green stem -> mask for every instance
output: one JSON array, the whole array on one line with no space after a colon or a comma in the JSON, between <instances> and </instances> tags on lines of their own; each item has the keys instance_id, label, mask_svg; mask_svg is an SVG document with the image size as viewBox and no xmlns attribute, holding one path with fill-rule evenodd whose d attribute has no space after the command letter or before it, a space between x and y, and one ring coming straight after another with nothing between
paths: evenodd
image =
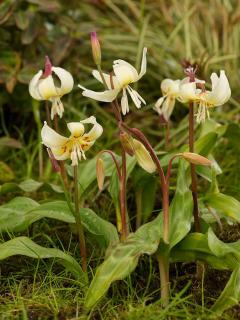
<instances>
[{"instance_id":1,"label":"green stem","mask_svg":"<svg viewBox=\"0 0 240 320\"><path fill-rule=\"evenodd\" d=\"M80 214L79 205L78 186L78 166L74 166L74 192L75 212L75 216L77 229L79 241L80 250L80 254L82 259L82 268L85 273L87 270L87 259L86 246L84 232Z\"/></svg>"},{"instance_id":2,"label":"green stem","mask_svg":"<svg viewBox=\"0 0 240 320\"><path fill-rule=\"evenodd\" d=\"M163 307L166 307L169 303L170 292L169 287L169 261L168 256L159 254L157 257L160 275L160 279L161 295L161 299Z\"/></svg>"}]
</instances>

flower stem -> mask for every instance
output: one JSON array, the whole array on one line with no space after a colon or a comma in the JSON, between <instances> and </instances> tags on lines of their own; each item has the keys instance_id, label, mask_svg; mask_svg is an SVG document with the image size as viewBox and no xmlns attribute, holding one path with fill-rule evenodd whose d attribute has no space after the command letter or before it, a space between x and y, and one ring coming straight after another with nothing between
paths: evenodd
<instances>
[{"instance_id":1,"label":"flower stem","mask_svg":"<svg viewBox=\"0 0 240 320\"><path fill-rule=\"evenodd\" d=\"M190 165L191 171L191 177L192 185L191 185L193 201L193 208L194 224L195 230L196 232L200 232L199 209L198 206L197 183L197 177L195 167L195 165L191 163ZM189 105L189 152L194 152L194 107L193 102L190 102Z\"/></svg>"},{"instance_id":2,"label":"flower stem","mask_svg":"<svg viewBox=\"0 0 240 320\"><path fill-rule=\"evenodd\" d=\"M159 254L157 257L160 275L160 279L161 293L162 306L165 307L169 304L169 298L170 294L169 285L169 260L167 256L165 255Z\"/></svg>"},{"instance_id":3,"label":"flower stem","mask_svg":"<svg viewBox=\"0 0 240 320\"><path fill-rule=\"evenodd\" d=\"M123 241L125 240L128 235L127 217L126 210L126 173L127 175L126 168L126 154L124 149L122 147L122 172L120 182L120 202L121 220L122 224L121 237Z\"/></svg>"},{"instance_id":4,"label":"flower stem","mask_svg":"<svg viewBox=\"0 0 240 320\"><path fill-rule=\"evenodd\" d=\"M156 165L158 173L160 178L162 191L163 203L163 218L164 222L163 239L165 243L169 243L169 199L168 184L165 177L164 173L159 160L154 150L148 140L142 132L138 129L134 128L130 128L122 122L122 126L128 131L134 135L138 140L142 142L144 146L145 146Z\"/></svg>"},{"instance_id":5,"label":"flower stem","mask_svg":"<svg viewBox=\"0 0 240 320\"><path fill-rule=\"evenodd\" d=\"M86 246L84 232L81 219L79 208L78 188L78 166L73 166L74 170L74 192L75 212L75 216L77 229L79 241L80 251L80 253L82 261L82 268L85 273L87 270L87 261Z\"/></svg>"}]
</instances>

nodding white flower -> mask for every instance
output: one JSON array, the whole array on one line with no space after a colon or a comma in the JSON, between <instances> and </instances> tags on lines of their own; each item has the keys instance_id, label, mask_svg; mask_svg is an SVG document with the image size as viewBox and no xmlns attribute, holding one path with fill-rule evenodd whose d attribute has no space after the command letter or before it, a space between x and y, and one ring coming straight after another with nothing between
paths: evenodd
<instances>
[{"instance_id":1,"label":"nodding white flower","mask_svg":"<svg viewBox=\"0 0 240 320\"><path fill-rule=\"evenodd\" d=\"M64 69L59 67L53 67L48 57L46 57L45 68L44 72L41 70L34 76L30 82L29 87L29 92L32 97L37 100L48 100L52 102L51 115L51 119L53 119L55 114L58 114L61 119L64 111L64 108L60 98L71 91L74 83L72 75ZM53 74L54 74L60 83L60 85L54 83L54 79Z\"/></svg>"},{"instance_id":2,"label":"nodding white flower","mask_svg":"<svg viewBox=\"0 0 240 320\"><path fill-rule=\"evenodd\" d=\"M106 102L112 102L116 98L120 91L122 91L121 106L122 111L123 115L129 112L128 98L127 93L129 94L132 100L137 108L141 108L141 103L146 104L145 100L141 97L137 91L131 88L130 84L137 82L146 72L146 58L147 48L144 48L143 51L141 67L140 73L130 64L123 60L114 60L113 67L114 75L110 75L105 73L103 75L105 81L108 89L102 92L97 92L87 89L80 85L78 86L85 91L82 92L82 95L99 101ZM96 79L103 83L103 81L98 70L94 70L93 75Z\"/></svg>"},{"instance_id":3,"label":"nodding white flower","mask_svg":"<svg viewBox=\"0 0 240 320\"><path fill-rule=\"evenodd\" d=\"M157 111L160 116L163 116L166 121L168 121L173 111L175 104L176 99L179 97L180 89L180 85L181 81L179 80L164 79L161 83L161 89L163 96L157 100L156 104L155 105L154 110Z\"/></svg>"},{"instance_id":4,"label":"nodding white flower","mask_svg":"<svg viewBox=\"0 0 240 320\"><path fill-rule=\"evenodd\" d=\"M79 122L73 122L66 124L71 134L69 138L63 136L59 134L47 125L47 123L45 122L41 132L42 141L45 146L51 149L51 151L56 160L61 160L72 159L72 166L78 165L78 161L82 159L86 159L85 152L90 149L90 148L101 135L103 131L102 126L97 122L95 117L93 116ZM93 124L93 126L89 132L85 133L84 124Z\"/></svg>"},{"instance_id":5,"label":"nodding white flower","mask_svg":"<svg viewBox=\"0 0 240 320\"><path fill-rule=\"evenodd\" d=\"M204 122L206 118L209 118L209 109L215 107L220 106L227 102L231 95L231 91L229 83L224 70L219 71L221 72L219 78L216 73L212 73L211 76L212 89L211 91L203 89L198 88L197 82L184 83L180 85L181 97L182 102L188 102L190 101L198 103L198 111L196 117L198 123Z\"/></svg>"}]
</instances>

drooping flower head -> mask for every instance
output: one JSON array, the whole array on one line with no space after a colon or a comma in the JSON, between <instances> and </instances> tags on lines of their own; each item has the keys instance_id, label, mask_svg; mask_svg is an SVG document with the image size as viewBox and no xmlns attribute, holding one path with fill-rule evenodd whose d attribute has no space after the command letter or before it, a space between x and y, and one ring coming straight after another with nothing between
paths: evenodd
<instances>
[{"instance_id":1,"label":"drooping flower head","mask_svg":"<svg viewBox=\"0 0 240 320\"><path fill-rule=\"evenodd\" d=\"M87 89L80 85L78 86L83 90L82 95L99 101L106 102L111 102L117 97L120 92L122 92L121 107L123 115L129 112L128 98L127 93L129 94L136 107L140 108L142 103L146 104L145 100L139 95L137 91L131 88L130 84L137 82L146 72L146 58L147 48L144 48L142 58L141 69L139 73L137 71L132 65L127 62L123 60L115 60L113 64L113 75L103 73L104 79L108 89L102 92L97 92ZM97 80L103 83L103 81L98 70L94 70L93 75Z\"/></svg>"},{"instance_id":2,"label":"drooping flower head","mask_svg":"<svg viewBox=\"0 0 240 320\"><path fill-rule=\"evenodd\" d=\"M215 107L220 106L227 102L231 95L231 91L229 83L224 70L220 70L220 76L218 77L216 73L211 73L212 91L207 90L203 87L199 86L197 82L185 82L180 84L180 100L185 103L190 101L194 102L198 104L197 123L204 122L206 118L209 118L209 109Z\"/></svg>"},{"instance_id":3,"label":"drooping flower head","mask_svg":"<svg viewBox=\"0 0 240 320\"><path fill-rule=\"evenodd\" d=\"M72 159L72 166L78 165L79 160L86 159L85 152L90 149L90 148L101 135L103 131L102 126L97 122L95 117L93 116L79 122L73 122L66 124L71 134L68 138L61 135L47 125L47 123L45 122L41 132L42 141L45 146L51 149L51 151L56 160L61 160ZM92 124L93 126L90 131L85 133L85 129L84 124Z\"/></svg>"},{"instance_id":4,"label":"drooping flower head","mask_svg":"<svg viewBox=\"0 0 240 320\"><path fill-rule=\"evenodd\" d=\"M158 99L155 105L155 106L154 110L158 112L159 115L163 117L165 121L168 121L173 111L175 104L176 100L179 96L180 90L179 86L181 81L180 80L164 79L161 83L161 89L163 96Z\"/></svg>"},{"instance_id":5,"label":"drooping flower head","mask_svg":"<svg viewBox=\"0 0 240 320\"><path fill-rule=\"evenodd\" d=\"M62 68L52 66L50 61L48 57L46 57L45 68L44 72L41 70L33 77L29 84L29 92L32 97L37 100L48 100L52 102L51 115L51 119L53 119L55 114L58 114L61 119L64 111L64 108L60 98L71 91L74 83L72 75L69 72ZM53 75L57 78L61 85L54 83L56 82Z\"/></svg>"}]
</instances>

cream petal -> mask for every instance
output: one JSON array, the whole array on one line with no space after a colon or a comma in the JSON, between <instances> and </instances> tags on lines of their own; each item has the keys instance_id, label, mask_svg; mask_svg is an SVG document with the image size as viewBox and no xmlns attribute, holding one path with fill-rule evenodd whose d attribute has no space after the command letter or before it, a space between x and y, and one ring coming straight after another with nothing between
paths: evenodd
<instances>
[{"instance_id":1,"label":"cream petal","mask_svg":"<svg viewBox=\"0 0 240 320\"><path fill-rule=\"evenodd\" d=\"M90 90L87 89L80 85L78 85L80 88L84 90L82 93L83 96L91 98L98 101L107 102L112 102L117 96L119 92L119 89L106 90L106 91L101 92L97 92Z\"/></svg>"},{"instance_id":2,"label":"cream petal","mask_svg":"<svg viewBox=\"0 0 240 320\"><path fill-rule=\"evenodd\" d=\"M125 86L129 84L137 81L139 76L138 75L137 71L132 65L127 62L123 60L115 60L113 65L113 69L117 79L121 87Z\"/></svg>"},{"instance_id":3,"label":"cream petal","mask_svg":"<svg viewBox=\"0 0 240 320\"><path fill-rule=\"evenodd\" d=\"M54 84L53 77L50 75L43 79L40 79L38 83L38 89L39 93L45 101L53 97L59 96L58 95L56 88Z\"/></svg>"},{"instance_id":4,"label":"cream petal","mask_svg":"<svg viewBox=\"0 0 240 320\"><path fill-rule=\"evenodd\" d=\"M127 89L123 88L123 94L121 100L121 106L122 114L125 115L129 112L128 98L127 95L126 90Z\"/></svg>"},{"instance_id":5,"label":"cream petal","mask_svg":"<svg viewBox=\"0 0 240 320\"><path fill-rule=\"evenodd\" d=\"M146 104L145 100L137 93L138 92L134 90L129 86L128 85L127 89L135 105L138 109L141 108L141 103L142 103Z\"/></svg>"},{"instance_id":6,"label":"cream petal","mask_svg":"<svg viewBox=\"0 0 240 320\"><path fill-rule=\"evenodd\" d=\"M83 135L83 138L86 137L93 141L94 141L102 135L103 131L103 127L97 122L95 117L93 116L90 117L86 119L81 121L81 123L88 124L93 124L93 126L91 130L87 133Z\"/></svg>"},{"instance_id":7,"label":"cream petal","mask_svg":"<svg viewBox=\"0 0 240 320\"><path fill-rule=\"evenodd\" d=\"M84 125L82 123L78 122L71 122L67 124L67 126L72 135L78 137L83 135L85 128L84 130Z\"/></svg>"},{"instance_id":8,"label":"cream petal","mask_svg":"<svg viewBox=\"0 0 240 320\"><path fill-rule=\"evenodd\" d=\"M63 95L70 92L73 88L74 82L72 75L66 70L62 68L58 67L52 67L52 71L56 74L61 82L61 84L60 88L56 87L58 94L62 96Z\"/></svg>"},{"instance_id":9,"label":"cream petal","mask_svg":"<svg viewBox=\"0 0 240 320\"><path fill-rule=\"evenodd\" d=\"M175 104L175 98L171 96L168 96L164 102L163 101L162 109L162 113L165 119L166 120L168 121L169 120L174 108Z\"/></svg>"},{"instance_id":10,"label":"cream petal","mask_svg":"<svg viewBox=\"0 0 240 320\"><path fill-rule=\"evenodd\" d=\"M180 85L180 80L175 80L175 81L171 79L164 79L161 83L161 89L163 94L166 95L175 95L175 96L179 95Z\"/></svg>"},{"instance_id":11,"label":"cream petal","mask_svg":"<svg viewBox=\"0 0 240 320\"><path fill-rule=\"evenodd\" d=\"M219 78L215 72L211 76L212 86L212 90L206 97L206 101L214 106L218 106L223 104L227 101L228 101L231 95L231 91L229 83L224 71L225 70L221 70L220 72L220 76Z\"/></svg>"},{"instance_id":12,"label":"cream petal","mask_svg":"<svg viewBox=\"0 0 240 320\"><path fill-rule=\"evenodd\" d=\"M182 102L186 103L185 102L197 100L199 98L197 93L196 84L195 82L191 82L184 84L180 85L180 90L178 99Z\"/></svg>"},{"instance_id":13,"label":"cream petal","mask_svg":"<svg viewBox=\"0 0 240 320\"><path fill-rule=\"evenodd\" d=\"M44 125L41 131L41 135L43 144L48 147L52 149L53 148L61 147L62 146L67 142L68 142L68 138L65 137L59 134L51 128L48 126L46 122L44 122Z\"/></svg>"},{"instance_id":14,"label":"cream petal","mask_svg":"<svg viewBox=\"0 0 240 320\"><path fill-rule=\"evenodd\" d=\"M142 143L135 139L132 139L132 142L131 142L134 152L136 158L139 165L146 171L150 173L152 173L156 171L156 166L151 157L149 153L145 147Z\"/></svg>"},{"instance_id":15,"label":"cream petal","mask_svg":"<svg viewBox=\"0 0 240 320\"><path fill-rule=\"evenodd\" d=\"M141 68L140 72L138 76L138 80L146 73L147 61L146 56L147 52L147 48L145 46L143 49L142 60L141 64Z\"/></svg>"},{"instance_id":16,"label":"cream petal","mask_svg":"<svg viewBox=\"0 0 240 320\"><path fill-rule=\"evenodd\" d=\"M166 96L162 96L164 97L161 97L157 100L155 104L155 108L154 108L157 112L161 109L159 109L161 106Z\"/></svg>"},{"instance_id":17,"label":"cream petal","mask_svg":"<svg viewBox=\"0 0 240 320\"><path fill-rule=\"evenodd\" d=\"M117 76L112 76L110 79L110 75L105 73L103 73L103 76L107 85L108 89L111 89L112 87L111 81L112 81L114 89L116 89L120 87L120 85L116 77ZM99 82L103 83L102 78L100 75L99 71L97 70L93 70L92 75L93 73L93 75Z\"/></svg>"},{"instance_id":18,"label":"cream petal","mask_svg":"<svg viewBox=\"0 0 240 320\"><path fill-rule=\"evenodd\" d=\"M57 148L52 147L51 150L53 155L56 160L65 160L70 158L70 153L68 148L67 147L65 152L62 147L55 147Z\"/></svg>"},{"instance_id":19,"label":"cream petal","mask_svg":"<svg viewBox=\"0 0 240 320\"><path fill-rule=\"evenodd\" d=\"M29 92L32 97L37 100L41 100L43 99L41 95L40 95L37 87L38 85L39 80L43 73L43 72L41 69L31 80L29 84Z\"/></svg>"}]
</instances>

